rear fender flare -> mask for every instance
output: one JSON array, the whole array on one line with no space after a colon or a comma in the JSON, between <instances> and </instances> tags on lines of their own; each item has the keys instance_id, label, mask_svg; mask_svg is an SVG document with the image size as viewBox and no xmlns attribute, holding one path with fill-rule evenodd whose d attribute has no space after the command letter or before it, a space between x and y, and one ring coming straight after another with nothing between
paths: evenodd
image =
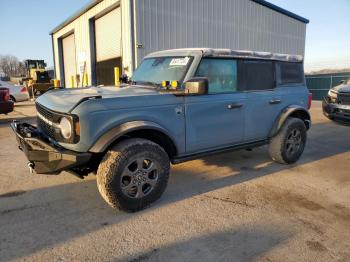
<instances>
[{"instance_id":1,"label":"rear fender flare","mask_svg":"<svg viewBox=\"0 0 350 262\"><path fill-rule=\"evenodd\" d=\"M311 120L310 113L305 108L298 105L290 105L283 110L277 118L271 130L270 129L269 138L270 138L276 135L282 127L286 120L290 117L295 117L299 118L303 120L307 129L308 130L311 126Z\"/></svg>"}]
</instances>

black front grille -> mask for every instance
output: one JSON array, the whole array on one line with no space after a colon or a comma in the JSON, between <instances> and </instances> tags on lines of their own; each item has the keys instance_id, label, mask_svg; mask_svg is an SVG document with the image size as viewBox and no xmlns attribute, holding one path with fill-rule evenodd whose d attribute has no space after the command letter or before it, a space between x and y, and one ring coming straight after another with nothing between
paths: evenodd
<instances>
[{"instance_id":1,"label":"black front grille","mask_svg":"<svg viewBox=\"0 0 350 262\"><path fill-rule=\"evenodd\" d=\"M43 120L38 116L37 120L38 124L38 126L42 131L44 133L52 138L57 139L59 139L59 134L52 125L50 125ZM38 113L43 117L49 121L53 122L54 123L58 123L60 116L57 114L49 110L37 103L36 104L36 108Z\"/></svg>"},{"instance_id":2,"label":"black front grille","mask_svg":"<svg viewBox=\"0 0 350 262\"><path fill-rule=\"evenodd\" d=\"M79 142L80 138L80 134L75 134L69 139L65 139L61 134L60 130L57 126L59 123L62 117L66 117L71 123L71 126L74 126L75 122L79 121L78 117L75 115L70 115L62 113L55 112L46 108L40 104L36 103L36 108L38 113L41 117L38 116L37 119L38 126L41 131L48 136L59 142L71 143L75 143Z\"/></svg>"},{"instance_id":3,"label":"black front grille","mask_svg":"<svg viewBox=\"0 0 350 262\"><path fill-rule=\"evenodd\" d=\"M338 96L338 103L344 105L350 105L350 94L343 94L339 93Z\"/></svg>"},{"instance_id":4,"label":"black front grille","mask_svg":"<svg viewBox=\"0 0 350 262\"><path fill-rule=\"evenodd\" d=\"M47 119L51 121L53 121L54 117L54 113L50 111L42 106L40 104L36 103L36 108L38 113L39 113Z\"/></svg>"},{"instance_id":5,"label":"black front grille","mask_svg":"<svg viewBox=\"0 0 350 262\"><path fill-rule=\"evenodd\" d=\"M52 138L55 138L55 129L39 118L38 119L38 125L39 127L42 131L44 133Z\"/></svg>"}]
</instances>

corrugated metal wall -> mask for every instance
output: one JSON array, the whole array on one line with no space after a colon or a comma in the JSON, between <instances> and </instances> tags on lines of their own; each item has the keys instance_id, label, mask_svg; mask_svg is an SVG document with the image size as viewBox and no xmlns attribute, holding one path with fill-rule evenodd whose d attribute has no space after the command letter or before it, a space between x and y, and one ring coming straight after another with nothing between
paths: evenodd
<instances>
[{"instance_id":1,"label":"corrugated metal wall","mask_svg":"<svg viewBox=\"0 0 350 262\"><path fill-rule=\"evenodd\" d=\"M205 47L253 50L274 52L304 55L306 24L249 0L136 0L136 43L144 45L137 49L138 63L147 54L154 51L174 48L189 47Z\"/></svg>"},{"instance_id":2,"label":"corrugated metal wall","mask_svg":"<svg viewBox=\"0 0 350 262\"><path fill-rule=\"evenodd\" d=\"M306 83L308 88L313 95L313 99L316 100L323 100L323 99L327 94L330 88L339 85L341 80L345 80L349 78L350 78L350 73L340 73L338 74L333 74L335 75L330 74L324 75L310 75L305 77L306 79Z\"/></svg>"}]
</instances>

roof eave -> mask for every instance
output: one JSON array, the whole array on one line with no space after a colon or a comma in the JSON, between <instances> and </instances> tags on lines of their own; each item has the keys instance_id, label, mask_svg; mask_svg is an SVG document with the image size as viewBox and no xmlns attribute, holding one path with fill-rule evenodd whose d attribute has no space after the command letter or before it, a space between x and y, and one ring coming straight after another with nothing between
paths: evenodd
<instances>
[{"instance_id":1,"label":"roof eave","mask_svg":"<svg viewBox=\"0 0 350 262\"><path fill-rule=\"evenodd\" d=\"M64 27L78 18L83 14L104 0L92 0L92 1L69 17L56 27L50 32L50 36L57 32ZM275 5L264 0L250 0L258 4L262 5L275 11L295 19L306 24L309 23L309 20L296 14Z\"/></svg>"},{"instance_id":2,"label":"roof eave","mask_svg":"<svg viewBox=\"0 0 350 262\"><path fill-rule=\"evenodd\" d=\"M289 11L273 4L264 0L251 0L254 2L261 5L271 9L275 11L290 17L295 19L306 24L310 23L309 22L309 20L296 14Z\"/></svg>"},{"instance_id":3,"label":"roof eave","mask_svg":"<svg viewBox=\"0 0 350 262\"><path fill-rule=\"evenodd\" d=\"M66 19L60 24L52 30L50 31L50 35L52 35L60 30L78 18L92 8L104 0L91 0L91 2L90 2L82 8Z\"/></svg>"}]
</instances>

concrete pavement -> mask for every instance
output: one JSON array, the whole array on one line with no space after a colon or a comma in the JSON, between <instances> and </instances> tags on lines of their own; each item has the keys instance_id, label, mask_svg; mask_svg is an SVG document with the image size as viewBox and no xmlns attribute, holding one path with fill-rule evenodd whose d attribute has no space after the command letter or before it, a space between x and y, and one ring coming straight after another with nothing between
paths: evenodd
<instances>
[{"instance_id":1,"label":"concrete pavement","mask_svg":"<svg viewBox=\"0 0 350 262\"><path fill-rule=\"evenodd\" d=\"M83 181L66 173L56 176L32 175L28 173L25 156L16 148L15 139L8 126L11 120L18 117L34 121L35 110L32 105L16 106L16 112L4 117L0 115L0 161L2 168L0 174L0 261L286 261L349 261L350 247L350 127L337 124L326 119L321 113L320 102L314 102L312 112L313 126L309 134L306 150L300 161L290 166L276 164L269 159L266 146L251 151L240 151L213 156L173 166L168 187L161 199L146 210L131 214L113 210L104 203L97 190L95 179L92 175Z\"/></svg>"}]
</instances>

